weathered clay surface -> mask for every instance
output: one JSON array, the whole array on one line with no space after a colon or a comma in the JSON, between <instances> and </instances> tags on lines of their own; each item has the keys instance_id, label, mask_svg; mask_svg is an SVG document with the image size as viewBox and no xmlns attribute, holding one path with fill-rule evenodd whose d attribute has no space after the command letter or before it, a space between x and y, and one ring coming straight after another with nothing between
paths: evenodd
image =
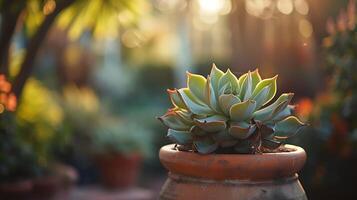
<instances>
[{"instance_id":1,"label":"weathered clay surface","mask_svg":"<svg viewBox=\"0 0 357 200\"><path fill-rule=\"evenodd\" d=\"M160 150L160 159L163 164L169 171L169 177L164 185L160 194L160 199L181 200L185 199L206 200L222 199L229 200L233 199L252 200L270 200L291 199L298 200L307 199L304 191L298 180L296 173L303 167L306 157L305 151L299 147L288 145L287 147L296 149L292 152L272 153L257 155L218 154L204 155L200 155L195 153L185 152L174 150L172 145L167 145Z\"/></svg>"}]
</instances>

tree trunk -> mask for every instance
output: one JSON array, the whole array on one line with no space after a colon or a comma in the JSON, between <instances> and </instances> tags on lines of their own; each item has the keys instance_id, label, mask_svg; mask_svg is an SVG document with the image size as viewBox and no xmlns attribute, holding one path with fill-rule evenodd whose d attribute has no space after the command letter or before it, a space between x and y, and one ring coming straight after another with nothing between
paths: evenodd
<instances>
[{"instance_id":1,"label":"tree trunk","mask_svg":"<svg viewBox=\"0 0 357 200\"><path fill-rule=\"evenodd\" d=\"M2 5L4 10L1 11L2 15L1 14L2 20L1 19L0 46L0 73L7 75L8 75L9 66L8 65L9 50L12 38L14 34L18 18L19 18L20 14L24 7L24 2L18 1L14 0L16 1L6 1L4 5Z\"/></svg>"},{"instance_id":2,"label":"tree trunk","mask_svg":"<svg viewBox=\"0 0 357 200\"><path fill-rule=\"evenodd\" d=\"M53 23L60 12L72 4L75 0L65 0L58 3L55 9L51 14L47 15L43 22L30 40L27 47L25 56L23 61L21 65L20 71L15 79L13 91L19 100L24 86L27 80L30 76L34 68L34 64L37 53Z\"/></svg>"}]
</instances>

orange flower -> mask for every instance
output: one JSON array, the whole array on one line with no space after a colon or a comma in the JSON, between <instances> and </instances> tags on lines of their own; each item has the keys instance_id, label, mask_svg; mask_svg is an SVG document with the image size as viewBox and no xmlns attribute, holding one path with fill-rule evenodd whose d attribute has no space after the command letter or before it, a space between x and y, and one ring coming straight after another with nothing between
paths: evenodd
<instances>
[{"instance_id":1,"label":"orange flower","mask_svg":"<svg viewBox=\"0 0 357 200\"><path fill-rule=\"evenodd\" d=\"M6 103L6 109L10 111L15 111L17 104L17 99L15 95L16 94L10 93L8 97L8 99Z\"/></svg>"},{"instance_id":2,"label":"orange flower","mask_svg":"<svg viewBox=\"0 0 357 200\"><path fill-rule=\"evenodd\" d=\"M300 116L304 118L307 118L309 116L313 109L313 104L310 98L303 98L298 102L298 106L296 108L296 113Z\"/></svg>"},{"instance_id":3,"label":"orange flower","mask_svg":"<svg viewBox=\"0 0 357 200\"><path fill-rule=\"evenodd\" d=\"M16 96L12 93L11 92L11 84L7 81L5 76L2 74L0 74L0 111L1 114L5 109L9 111L15 111L17 104L17 100Z\"/></svg>"}]
</instances>

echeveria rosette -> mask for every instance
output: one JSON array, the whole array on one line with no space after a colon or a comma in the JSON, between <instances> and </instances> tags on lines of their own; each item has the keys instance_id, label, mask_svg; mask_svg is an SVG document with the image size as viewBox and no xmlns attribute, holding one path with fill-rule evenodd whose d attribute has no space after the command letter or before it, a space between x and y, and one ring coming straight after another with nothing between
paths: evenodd
<instances>
[{"instance_id":1,"label":"echeveria rosette","mask_svg":"<svg viewBox=\"0 0 357 200\"><path fill-rule=\"evenodd\" d=\"M266 79L262 79L258 71L249 72L244 74L238 78L228 69L225 73L220 70L213 64L211 72L206 78L198 74L187 73L187 88L167 90L174 108L169 109L167 113L159 118L169 129L167 136L176 143L183 149L191 149L203 154L211 153L221 149L231 149L238 153L257 153L278 148L283 140L296 133L305 125L297 118L292 115L293 106L289 105L294 93L284 93L273 103L266 105L274 98L277 89L276 82L277 76Z\"/></svg>"}]
</instances>

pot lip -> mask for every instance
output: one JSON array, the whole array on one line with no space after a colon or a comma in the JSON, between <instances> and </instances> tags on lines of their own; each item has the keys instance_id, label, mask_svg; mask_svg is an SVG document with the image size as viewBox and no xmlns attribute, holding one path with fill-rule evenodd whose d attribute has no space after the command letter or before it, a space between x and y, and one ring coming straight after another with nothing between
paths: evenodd
<instances>
[{"instance_id":1,"label":"pot lip","mask_svg":"<svg viewBox=\"0 0 357 200\"><path fill-rule=\"evenodd\" d=\"M295 149L295 151L257 154L211 154L203 155L198 153L179 151L174 148L174 144L170 144L162 147L159 153L160 160L164 167L172 173L195 177L222 180L230 179L249 180L267 180L292 176L302 168L306 160L306 154L303 148L293 145L285 145L285 147Z\"/></svg>"},{"instance_id":2,"label":"pot lip","mask_svg":"<svg viewBox=\"0 0 357 200\"><path fill-rule=\"evenodd\" d=\"M207 156L205 157L213 156L218 157L216 156L229 157L235 157L240 156L244 157L257 156L273 156L278 155L276 156L283 155L289 155L305 153L305 150L302 148L298 146L289 144L284 144L284 146L290 149L294 149L292 150L294 151L271 152L273 153L252 154L238 154L240 153L232 154L217 154L213 153L209 154L201 154L196 152L186 151L182 151L175 149L174 150L175 144L169 144L162 147L161 147L160 151L166 151L174 153L185 154L195 154L201 156Z\"/></svg>"}]
</instances>

